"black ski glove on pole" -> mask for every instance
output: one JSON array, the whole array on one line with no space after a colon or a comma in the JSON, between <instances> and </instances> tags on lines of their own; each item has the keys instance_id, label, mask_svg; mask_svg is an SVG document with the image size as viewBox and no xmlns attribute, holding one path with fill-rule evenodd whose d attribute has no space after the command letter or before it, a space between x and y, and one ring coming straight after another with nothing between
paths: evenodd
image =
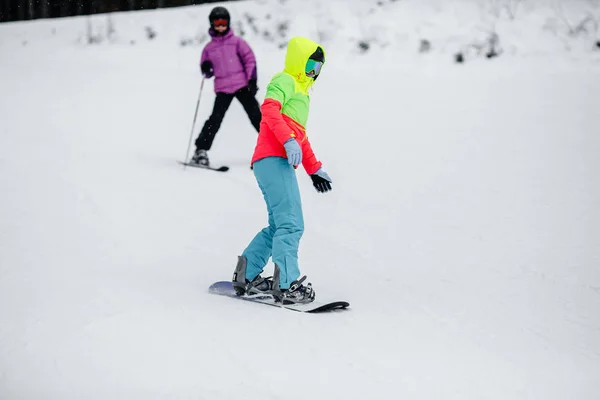
<instances>
[{"instance_id":1,"label":"black ski glove on pole","mask_svg":"<svg viewBox=\"0 0 600 400\"><path fill-rule=\"evenodd\" d=\"M204 61L200 66L202 74L207 78L211 78L213 75L213 66L211 62L209 61Z\"/></svg>"}]
</instances>

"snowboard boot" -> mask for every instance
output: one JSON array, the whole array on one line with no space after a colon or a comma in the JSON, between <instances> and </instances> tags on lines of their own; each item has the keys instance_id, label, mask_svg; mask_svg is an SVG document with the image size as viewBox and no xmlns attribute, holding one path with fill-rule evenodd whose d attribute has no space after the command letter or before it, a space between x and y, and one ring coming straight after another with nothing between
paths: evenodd
<instances>
[{"instance_id":1,"label":"snowboard boot","mask_svg":"<svg viewBox=\"0 0 600 400\"><path fill-rule=\"evenodd\" d=\"M197 149L194 154L191 160L192 163L198 164L204 166L209 166L209 159L206 150L198 149Z\"/></svg>"},{"instance_id":2,"label":"snowboard boot","mask_svg":"<svg viewBox=\"0 0 600 400\"><path fill-rule=\"evenodd\" d=\"M280 269L276 264L272 284L272 293L276 301L285 305L294 304L304 304L309 303L315 300L315 293L310 282L305 285L301 284L308 278L305 276L293 282L288 289L280 289L279 285L280 281Z\"/></svg>"},{"instance_id":3,"label":"snowboard boot","mask_svg":"<svg viewBox=\"0 0 600 400\"><path fill-rule=\"evenodd\" d=\"M264 278L259 275L251 281L245 278L246 275L247 261L244 256L238 256L238 262L234 271L232 281L233 288L238 296L247 295L267 294L272 295L273 282L271 278L272 277Z\"/></svg>"}]
</instances>

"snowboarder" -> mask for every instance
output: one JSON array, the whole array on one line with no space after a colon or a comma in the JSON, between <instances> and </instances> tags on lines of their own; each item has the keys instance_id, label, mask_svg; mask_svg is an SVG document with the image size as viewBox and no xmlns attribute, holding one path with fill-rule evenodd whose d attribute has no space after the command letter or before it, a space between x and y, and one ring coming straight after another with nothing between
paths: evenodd
<instances>
[{"instance_id":1,"label":"snowboarder","mask_svg":"<svg viewBox=\"0 0 600 400\"><path fill-rule=\"evenodd\" d=\"M284 304L313 302L315 295L311 283L304 285L305 275L301 279L298 264L298 247L304 228L301 200L295 169L301 163L319 193L331 191L331 180L314 154L305 131L310 101L308 90L318 77L325 60L325 53L321 46L309 39L295 36L288 42L284 71L274 75L267 87L265 99L261 107L262 120L255 150L251 161L254 173L267 206L268 214L268 226L257 234L240 256L233 275L232 283L238 295L247 294L269 293ZM273 278L262 278L260 274L271 256L275 265Z\"/></svg>"},{"instance_id":2,"label":"snowboarder","mask_svg":"<svg viewBox=\"0 0 600 400\"><path fill-rule=\"evenodd\" d=\"M205 123L195 143L196 149L191 162L205 166L209 166L209 160L207 152L211 147L225 115L234 97L239 100L257 132L260 128L261 114L260 108L255 96L258 90L257 83L257 71L255 55L246 41L240 37L235 35L230 26L230 15L227 9L223 7L214 7L209 15L210 26L209 31L212 40L204 47L200 62L200 69L205 78L215 77L214 86L216 96L212 113Z\"/></svg>"}]
</instances>

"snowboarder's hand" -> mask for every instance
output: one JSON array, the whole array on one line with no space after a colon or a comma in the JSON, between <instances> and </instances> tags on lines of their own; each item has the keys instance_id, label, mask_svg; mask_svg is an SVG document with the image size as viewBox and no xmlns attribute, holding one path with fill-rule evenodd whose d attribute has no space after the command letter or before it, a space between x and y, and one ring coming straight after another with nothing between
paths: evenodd
<instances>
[{"instance_id":1,"label":"snowboarder's hand","mask_svg":"<svg viewBox=\"0 0 600 400\"><path fill-rule=\"evenodd\" d=\"M252 79L248 81L248 85L247 88L250 94L252 94L252 96L255 96L258 91L257 82L257 80L256 79Z\"/></svg>"},{"instance_id":2,"label":"snowboarder's hand","mask_svg":"<svg viewBox=\"0 0 600 400\"><path fill-rule=\"evenodd\" d=\"M206 61L202 63L200 67L202 73L205 78L210 78L214 75L213 70L213 66L211 62L210 61Z\"/></svg>"},{"instance_id":3,"label":"snowboarder's hand","mask_svg":"<svg viewBox=\"0 0 600 400\"><path fill-rule=\"evenodd\" d=\"M314 186L318 193L323 193L333 190L331 185L332 181L328 174L320 167L314 174L310 175Z\"/></svg>"},{"instance_id":4,"label":"snowboarder's hand","mask_svg":"<svg viewBox=\"0 0 600 400\"><path fill-rule=\"evenodd\" d=\"M295 166L300 165L302 161L302 151L298 143L294 138L289 138L284 144L285 149L286 151L289 164Z\"/></svg>"}]
</instances>

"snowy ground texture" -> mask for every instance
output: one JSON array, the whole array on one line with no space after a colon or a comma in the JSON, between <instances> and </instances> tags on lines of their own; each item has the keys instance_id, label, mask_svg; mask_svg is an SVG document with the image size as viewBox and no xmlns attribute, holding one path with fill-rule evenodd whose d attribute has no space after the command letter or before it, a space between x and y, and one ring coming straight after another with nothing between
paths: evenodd
<instances>
[{"instance_id":1,"label":"snowy ground texture","mask_svg":"<svg viewBox=\"0 0 600 400\"><path fill-rule=\"evenodd\" d=\"M352 304L349 312L324 315L301 314L207 294L212 282L229 279L239 253L266 222L266 208L248 164L256 137L240 105L233 103L211 152L213 163L232 166L226 174L182 168L175 161L184 157L201 80L197 65L211 5L174 9L0 25L0 399L392 399L595 400L600 391L600 52L593 48L597 40L598 2L510 2L496 14L492 10L501 2L393 1L289 0L227 3L239 30L243 30L258 57L261 101L268 78L282 67L285 38L299 34L322 40L330 59L313 91L309 132L315 151L334 181L333 193L317 195L303 170L298 170L307 224L300 252L301 269L314 284L319 299L345 299ZM503 54L491 61L474 52L462 66L452 62L455 53L482 39L496 32ZM195 135L211 110L214 97L210 80L204 87ZM421 38L431 41L431 53L418 53ZM584 29L573 29L588 16Z\"/></svg>"}]
</instances>

